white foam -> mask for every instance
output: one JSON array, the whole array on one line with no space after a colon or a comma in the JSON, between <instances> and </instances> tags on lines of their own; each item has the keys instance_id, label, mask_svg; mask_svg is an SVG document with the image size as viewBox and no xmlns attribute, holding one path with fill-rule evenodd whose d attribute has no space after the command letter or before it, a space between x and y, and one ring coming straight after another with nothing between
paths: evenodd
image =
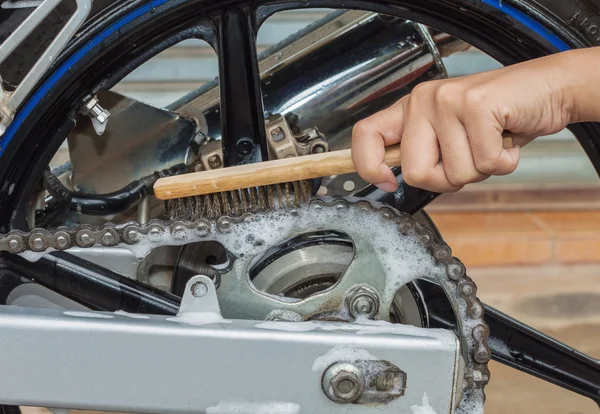
<instances>
[{"instance_id":1,"label":"white foam","mask_svg":"<svg viewBox=\"0 0 600 414\"><path fill-rule=\"evenodd\" d=\"M411 406L412 414L436 414L435 410L431 407L429 403L429 399L426 393L425 392L423 396L422 404L421 406L417 405L413 405Z\"/></svg>"},{"instance_id":2,"label":"white foam","mask_svg":"<svg viewBox=\"0 0 600 414\"><path fill-rule=\"evenodd\" d=\"M216 406L207 408L206 414L231 414L235 413L244 414L296 414L300 412L300 405L289 402L264 402L260 403L240 402L221 402Z\"/></svg>"},{"instance_id":3,"label":"white foam","mask_svg":"<svg viewBox=\"0 0 600 414\"><path fill-rule=\"evenodd\" d=\"M118 310L114 312L115 314L129 317L135 319L149 319L149 316L147 315L132 313L127 312L122 310Z\"/></svg>"},{"instance_id":4,"label":"white foam","mask_svg":"<svg viewBox=\"0 0 600 414\"><path fill-rule=\"evenodd\" d=\"M504 341L494 337L490 337L488 340L488 344L489 346L494 348L505 354L510 354L510 350Z\"/></svg>"},{"instance_id":5,"label":"white foam","mask_svg":"<svg viewBox=\"0 0 600 414\"><path fill-rule=\"evenodd\" d=\"M301 322L275 321L268 321L266 322L262 322L255 325L256 328L262 329L282 331L295 332L306 332L315 330L319 328L319 325L316 323L311 321Z\"/></svg>"},{"instance_id":6,"label":"white foam","mask_svg":"<svg viewBox=\"0 0 600 414\"><path fill-rule=\"evenodd\" d=\"M353 348L347 345L340 345L333 348L325 354L317 358L314 362L312 368L313 372L322 372L332 364L338 362L347 362L352 363L359 360L368 361L376 361L381 360L364 349Z\"/></svg>"},{"instance_id":7,"label":"white foam","mask_svg":"<svg viewBox=\"0 0 600 414\"><path fill-rule=\"evenodd\" d=\"M469 398L463 398L457 410L456 409L456 414L484 414L484 403L485 399L483 391L479 389L474 390L469 390L465 391L465 394L468 394Z\"/></svg>"},{"instance_id":8,"label":"white foam","mask_svg":"<svg viewBox=\"0 0 600 414\"><path fill-rule=\"evenodd\" d=\"M178 314L177 316L168 318L165 320L169 321L187 324L195 326L199 326L213 324L218 324L231 323L232 321L223 318L220 314L213 312L185 312L187 313Z\"/></svg>"}]
</instances>

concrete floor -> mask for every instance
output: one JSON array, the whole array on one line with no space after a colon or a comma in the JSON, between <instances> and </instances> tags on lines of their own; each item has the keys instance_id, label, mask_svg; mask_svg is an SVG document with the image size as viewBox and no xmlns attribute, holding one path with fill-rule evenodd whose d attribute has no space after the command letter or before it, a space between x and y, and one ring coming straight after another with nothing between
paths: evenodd
<instances>
[{"instance_id":1,"label":"concrete floor","mask_svg":"<svg viewBox=\"0 0 600 414\"><path fill-rule=\"evenodd\" d=\"M478 296L487 303L520 320L596 358L600 358L600 265L557 266L471 269L469 273L479 287ZM575 394L496 363L491 363L492 379L486 389L487 399L485 413L490 414L593 414L600 413L600 409L592 402ZM30 414L46 412L46 410L29 408L23 411Z\"/></svg>"}]
</instances>

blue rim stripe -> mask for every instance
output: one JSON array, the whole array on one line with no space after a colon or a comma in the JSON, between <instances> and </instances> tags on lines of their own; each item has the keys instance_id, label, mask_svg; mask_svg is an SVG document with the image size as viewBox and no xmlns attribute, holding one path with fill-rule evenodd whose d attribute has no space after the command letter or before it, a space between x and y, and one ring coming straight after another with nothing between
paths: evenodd
<instances>
[{"instance_id":1,"label":"blue rim stripe","mask_svg":"<svg viewBox=\"0 0 600 414\"><path fill-rule=\"evenodd\" d=\"M86 54L113 33L132 21L153 9L167 2L169 0L151 0L151 2L142 6L134 10L110 26L100 33L75 53L60 66L32 96L18 113L13 121L5 133L0 139L0 158L4 153L5 149L9 144L17 131L25 120L44 96L58 81L63 76ZM565 51L572 48L561 39L536 21L509 5L503 4L503 0L481 0L486 4L493 7L515 19L548 41L560 51Z\"/></svg>"},{"instance_id":2,"label":"blue rim stripe","mask_svg":"<svg viewBox=\"0 0 600 414\"><path fill-rule=\"evenodd\" d=\"M506 4L506 0L481 0L486 4L495 8L518 21L548 41L561 52L572 49L569 45L538 22L511 6Z\"/></svg>"}]
</instances>

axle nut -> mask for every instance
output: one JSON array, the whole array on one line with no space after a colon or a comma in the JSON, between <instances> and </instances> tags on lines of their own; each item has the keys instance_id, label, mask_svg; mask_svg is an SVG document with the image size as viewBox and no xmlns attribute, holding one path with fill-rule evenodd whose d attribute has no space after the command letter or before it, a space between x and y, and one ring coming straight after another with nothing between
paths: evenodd
<instances>
[{"instance_id":1,"label":"axle nut","mask_svg":"<svg viewBox=\"0 0 600 414\"><path fill-rule=\"evenodd\" d=\"M328 368L325 372L322 379L322 386L323 390L329 399L335 402L342 403L350 403L354 402L360 398L364 390L365 384L364 376L360 369L353 364L349 363L335 363Z\"/></svg>"},{"instance_id":2,"label":"axle nut","mask_svg":"<svg viewBox=\"0 0 600 414\"><path fill-rule=\"evenodd\" d=\"M379 312L379 296L375 290L367 286L359 286L350 290L347 295L347 306L350 313L354 318L363 317L369 319L373 318Z\"/></svg>"}]
</instances>

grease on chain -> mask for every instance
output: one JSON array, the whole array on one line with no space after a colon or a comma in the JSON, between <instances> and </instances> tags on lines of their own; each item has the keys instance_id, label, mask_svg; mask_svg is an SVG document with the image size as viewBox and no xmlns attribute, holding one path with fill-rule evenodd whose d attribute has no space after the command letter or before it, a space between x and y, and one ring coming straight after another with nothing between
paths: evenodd
<instances>
[{"instance_id":1,"label":"grease on chain","mask_svg":"<svg viewBox=\"0 0 600 414\"><path fill-rule=\"evenodd\" d=\"M357 208L380 214L402 234L415 237L424 245L437 261L445 266L447 279L439 280L450 300L463 299L465 306L456 306L455 312L463 313L457 318L462 337L468 348L464 382L464 389L482 389L488 383L490 376L487 364L491 358L491 351L488 345L490 330L484 320L484 306L476 296L477 288L475 284L466 274L465 267L458 259L453 257L451 248L429 230L419 224L408 214L399 212L387 206L375 207L368 200L350 201L346 200L329 202L316 199L310 202L311 206L318 208ZM116 246L120 244L133 245L139 242L144 236L157 237L168 231L176 238L192 231L199 239L213 232L224 233L232 232L237 224L262 213L247 213L240 217L223 216L216 220L176 221L167 222L153 219L144 225L132 222L117 225L108 223L100 227L85 225L75 228L59 227L52 231L41 229L35 229L29 232L13 231L0 236L0 250L16 254L32 251L39 253L56 250L67 250L73 247L85 248L99 245L107 247Z\"/></svg>"}]
</instances>

